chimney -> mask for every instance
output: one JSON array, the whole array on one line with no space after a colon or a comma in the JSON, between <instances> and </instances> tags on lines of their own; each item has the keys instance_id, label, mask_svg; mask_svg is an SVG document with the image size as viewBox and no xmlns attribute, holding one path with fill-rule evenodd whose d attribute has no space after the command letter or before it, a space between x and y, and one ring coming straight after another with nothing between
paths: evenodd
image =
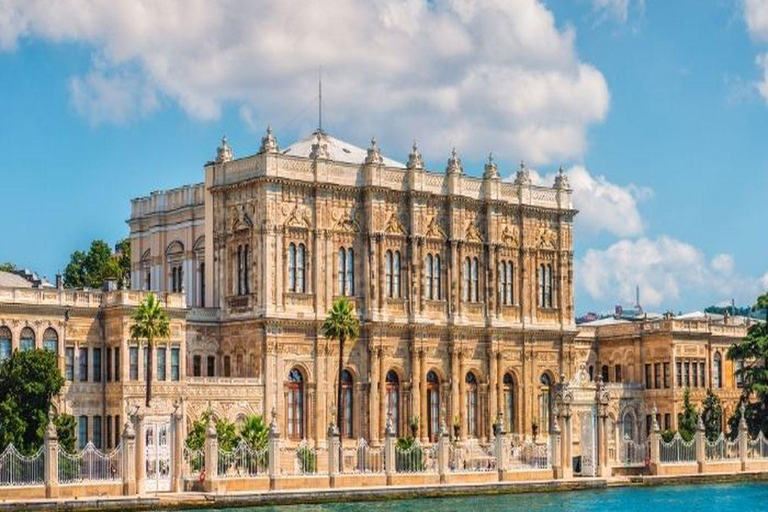
<instances>
[{"instance_id":1,"label":"chimney","mask_svg":"<svg viewBox=\"0 0 768 512\"><path fill-rule=\"evenodd\" d=\"M63 279L62 274L58 273L55 276L55 287L60 290L63 289Z\"/></svg>"}]
</instances>

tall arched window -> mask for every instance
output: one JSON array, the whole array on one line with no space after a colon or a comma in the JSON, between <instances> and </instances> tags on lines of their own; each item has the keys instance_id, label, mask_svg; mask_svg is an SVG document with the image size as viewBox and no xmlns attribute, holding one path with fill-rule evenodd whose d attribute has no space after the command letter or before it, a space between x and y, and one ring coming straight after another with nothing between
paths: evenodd
<instances>
[{"instance_id":1,"label":"tall arched window","mask_svg":"<svg viewBox=\"0 0 768 512\"><path fill-rule=\"evenodd\" d=\"M292 292L295 291L296 285L296 245L290 242L288 250L288 290Z\"/></svg>"},{"instance_id":2,"label":"tall arched window","mask_svg":"<svg viewBox=\"0 0 768 512\"><path fill-rule=\"evenodd\" d=\"M478 258L474 257L471 262L471 302L478 302L479 294L479 281L478 277L479 273L479 269Z\"/></svg>"},{"instance_id":3,"label":"tall arched window","mask_svg":"<svg viewBox=\"0 0 768 512\"><path fill-rule=\"evenodd\" d=\"M245 244L243 254L243 288L245 295L250 293L249 289L250 285L249 281L250 255L249 244Z\"/></svg>"},{"instance_id":4,"label":"tall arched window","mask_svg":"<svg viewBox=\"0 0 768 512\"><path fill-rule=\"evenodd\" d=\"M26 351L31 350L35 348L35 335L32 329L28 327L24 327L21 332L20 337L20 344L19 346L21 351Z\"/></svg>"},{"instance_id":5,"label":"tall arched window","mask_svg":"<svg viewBox=\"0 0 768 512\"><path fill-rule=\"evenodd\" d=\"M434 294L434 300L441 300L442 296L441 289L441 261L440 256L436 254L434 257L433 268Z\"/></svg>"},{"instance_id":6,"label":"tall arched window","mask_svg":"<svg viewBox=\"0 0 768 512\"><path fill-rule=\"evenodd\" d=\"M506 284L505 293L506 304L510 305L514 304L514 274L512 262L508 261L506 264L507 270L507 280Z\"/></svg>"},{"instance_id":7,"label":"tall arched window","mask_svg":"<svg viewBox=\"0 0 768 512\"><path fill-rule=\"evenodd\" d=\"M237 279L236 288L238 296L239 295L249 294L249 269L250 263L249 244L239 245L237 249L236 260L236 275Z\"/></svg>"},{"instance_id":8,"label":"tall arched window","mask_svg":"<svg viewBox=\"0 0 768 512\"><path fill-rule=\"evenodd\" d=\"M515 431L515 418L514 381L512 376L510 373L506 373L503 378L503 405L505 430L509 433Z\"/></svg>"},{"instance_id":9,"label":"tall arched window","mask_svg":"<svg viewBox=\"0 0 768 512\"><path fill-rule=\"evenodd\" d=\"M345 287L346 265L346 248L340 248L338 254L338 260L337 264L338 268L338 295L345 295Z\"/></svg>"},{"instance_id":10,"label":"tall arched window","mask_svg":"<svg viewBox=\"0 0 768 512\"><path fill-rule=\"evenodd\" d=\"M400 286L401 260L399 251L395 251L393 258L392 283L392 292L391 296L397 298L401 297Z\"/></svg>"},{"instance_id":11,"label":"tall arched window","mask_svg":"<svg viewBox=\"0 0 768 512\"><path fill-rule=\"evenodd\" d=\"M469 302L471 297L470 289L471 287L471 271L470 269L471 265L471 261L469 257L467 257L464 262L463 275L463 299L465 302Z\"/></svg>"},{"instance_id":12,"label":"tall arched window","mask_svg":"<svg viewBox=\"0 0 768 512\"><path fill-rule=\"evenodd\" d=\"M743 373L744 367L744 360L737 360L735 364L735 372L734 372L736 380L736 384L737 388L742 388L744 381Z\"/></svg>"},{"instance_id":13,"label":"tall arched window","mask_svg":"<svg viewBox=\"0 0 768 512\"><path fill-rule=\"evenodd\" d=\"M43 338L43 345L45 349L55 354L58 354L58 334L54 329L49 327L44 331Z\"/></svg>"},{"instance_id":14,"label":"tall arched window","mask_svg":"<svg viewBox=\"0 0 768 512\"><path fill-rule=\"evenodd\" d=\"M339 423L341 426L341 436L347 438L353 438L353 379L351 374L348 370L344 370L341 375L342 407L342 417Z\"/></svg>"},{"instance_id":15,"label":"tall arched window","mask_svg":"<svg viewBox=\"0 0 768 512\"><path fill-rule=\"evenodd\" d=\"M434 371L430 371L427 375L426 398L427 396L427 415L428 435L430 442L437 442L440 430L440 421L439 417L440 411L440 384L438 376Z\"/></svg>"},{"instance_id":16,"label":"tall arched window","mask_svg":"<svg viewBox=\"0 0 768 512\"><path fill-rule=\"evenodd\" d=\"M609 374L609 367L606 365L602 365L601 370L601 375L603 382L607 383L609 380L610 375Z\"/></svg>"},{"instance_id":17,"label":"tall arched window","mask_svg":"<svg viewBox=\"0 0 768 512\"><path fill-rule=\"evenodd\" d=\"M712 377L712 387L717 388L722 388L722 357L719 351L714 354Z\"/></svg>"},{"instance_id":18,"label":"tall arched window","mask_svg":"<svg viewBox=\"0 0 768 512\"><path fill-rule=\"evenodd\" d=\"M387 418L391 417L396 435L400 436L400 393L399 378L396 372L391 370L386 373L386 382Z\"/></svg>"},{"instance_id":19,"label":"tall arched window","mask_svg":"<svg viewBox=\"0 0 768 512\"><path fill-rule=\"evenodd\" d=\"M385 293L387 297L393 297L393 254L391 250L388 250L385 255Z\"/></svg>"},{"instance_id":20,"label":"tall arched window","mask_svg":"<svg viewBox=\"0 0 768 512\"><path fill-rule=\"evenodd\" d=\"M12 335L11 331L8 327L4 326L0 326L0 362L11 357L12 349Z\"/></svg>"},{"instance_id":21,"label":"tall arched window","mask_svg":"<svg viewBox=\"0 0 768 512\"><path fill-rule=\"evenodd\" d=\"M339 277L338 281L339 289L339 295L343 295L350 296L354 295L354 252L352 248L340 248L338 262L338 273Z\"/></svg>"},{"instance_id":22,"label":"tall arched window","mask_svg":"<svg viewBox=\"0 0 768 512\"><path fill-rule=\"evenodd\" d=\"M305 279L306 259L306 253L304 244L296 244L292 242L289 246L288 253L288 291L298 293L306 293Z\"/></svg>"},{"instance_id":23,"label":"tall arched window","mask_svg":"<svg viewBox=\"0 0 768 512\"><path fill-rule=\"evenodd\" d=\"M622 421L622 439L627 439L634 440L634 433L633 418L629 412L625 412Z\"/></svg>"},{"instance_id":24,"label":"tall arched window","mask_svg":"<svg viewBox=\"0 0 768 512\"><path fill-rule=\"evenodd\" d=\"M507 301L505 295L507 279L507 275L506 266L505 262L501 261L498 266L498 274L497 278L498 282L498 297L499 303L503 304L507 304Z\"/></svg>"},{"instance_id":25,"label":"tall arched window","mask_svg":"<svg viewBox=\"0 0 768 512\"><path fill-rule=\"evenodd\" d=\"M548 374L544 373L540 378L539 412L539 422L540 430L544 433L549 433L551 429L551 380Z\"/></svg>"},{"instance_id":26,"label":"tall arched window","mask_svg":"<svg viewBox=\"0 0 768 512\"><path fill-rule=\"evenodd\" d=\"M477 437L478 431L478 396L477 381L475 376L472 372L468 372L465 377L467 401L467 436L473 438Z\"/></svg>"},{"instance_id":27,"label":"tall arched window","mask_svg":"<svg viewBox=\"0 0 768 512\"><path fill-rule=\"evenodd\" d=\"M425 294L428 300L433 300L434 295L433 292L433 276L432 272L433 268L433 257L431 254L427 254L424 271L425 277Z\"/></svg>"},{"instance_id":28,"label":"tall arched window","mask_svg":"<svg viewBox=\"0 0 768 512\"><path fill-rule=\"evenodd\" d=\"M499 303L506 305L510 305L514 304L513 287L513 266L511 261L500 261L499 266L498 273L499 287L498 291L499 295Z\"/></svg>"},{"instance_id":29,"label":"tall arched window","mask_svg":"<svg viewBox=\"0 0 768 512\"><path fill-rule=\"evenodd\" d=\"M304 380L302 374L296 367L289 372L287 386L287 423L288 437L292 439L304 439Z\"/></svg>"}]
</instances>

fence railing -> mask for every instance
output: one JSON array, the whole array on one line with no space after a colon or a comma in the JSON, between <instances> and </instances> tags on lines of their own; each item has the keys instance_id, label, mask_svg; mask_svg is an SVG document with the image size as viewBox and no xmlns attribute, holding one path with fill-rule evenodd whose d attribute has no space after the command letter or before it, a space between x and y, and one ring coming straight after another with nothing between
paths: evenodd
<instances>
[{"instance_id":1,"label":"fence railing","mask_svg":"<svg viewBox=\"0 0 768 512\"><path fill-rule=\"evenodd\" d=\"M763 459L768 458L768 441L761 430L756 438L748 441L747 446L747 457L751 459Z\"/></svg>"},{"instance_id":2,"label":"fence railing","mask_svg":"<svg viewBox=\"0 0 768 512\"><path fill-rule=\"evenodd\" d=\"M89 481L103 481L118 480L122 478L122 444L106 454L89 442L80 452L69 454L62 450L59 454L59 483L69 483Z\"/></svg>"},{"instance_id":3,"label":"fence railing","mask_svg":"<svg viewBox=\"0 0 768 512\"><path fill-rule=\"evenodd\" d=\"M319 458L323 455L327 456L327 450L320 449L313 446L304 438L295 448L284 448L283 451L287 451L292 453L293 463L293 475L314 475L318 473L318 466Z\"/></svg>"},{"instance_id":4,"label":"fence railing","mask_svg":"<svg viewBox=\"0 0 768 512\"><path fill-rule=\"evenodd\" d=\"M30 456L25 456L18 451L13 444L9 444L0 455L0 487L7 486L19 486L40 485L44 484L44 449L42 445L36 453Z\"/></svg>"},{"instance_id":5,"label":"fence railing","mask_svg":"<svg viewBox=\"0 0 768 512\"><path fill-rule=\"evenodd\" d=\"M382 448L372 448L365 439L360 438L354 448L342 450L343 455L340 468L342 473L355 473L359 474L374 473L383 473L385 468L384 457L384 453Z\"/></svg>"},{"instance_id":6,"label":"fence railing","mask_svg":"<svg viewBox=\"0 0 768 512\"><path fill-rule=\"evenodd\" d=\"M695 438L687 442L682 438L679 433L676 433L670 442L666 442L662 439L659 440L659 454L660 462L669 464L691 462L696 462L696 445Z\"/></svg>"},{"instance_id":7,"label":"fence railing","mask_svg":"<svg viewBox=\"0 0 768 512\"><path fill-rule=\"evenodd\" d=\"M739 446L738 439L731 441L727 439L723 433L721 433L716 440L712 441L705 439L705 458L708 460L718 460L739 459Z\"/></svg>"},{"instance_id":8,"label":"fence railing","mask_svg":"<svg viewBox=\"0 0 768 512\"><path fill-rule=\"evenodd\" d=\"M231 451L219 450L218 455L218 476L222 478L230 478L264 476L268 475L268 451L267 447L257 450L251 448L246 442L241 440L235 449Z\"/></svg>"},{"instance_id":9,"label":"fence railing","mask_svg":"<svg viewBox=\"0 0 768 512\"><path fill-rule=\"evenodd\" d=\"M450 445L449 450L449 470L455 472L484 472L495 471L497 468L497 458L495 452L495 448L493 444L482 445L475 438L462 445Z\"/></svg>"},{"instance_id":10,"label":"fence railing","mask_svg":"<svg viewBox=\"0 0 768 512\"><path fill-rule=\"evenodd\" d=\"M406 447L395 446L395 471L399 473L422 473L437 472L437 445L430 447L425 447L416 439L410 446Z\"/></svg>"},{"instance_id":11,"label":"fence railing","mask_svg":"<svg viewBox=\"0 0 768 512\"><path fill-rule=\"evenodd\" d=\"M648 444L647 441L637 442L632 439L628 436L624 436L624 438L619 441L619 451L618 456L620 465L625 466L632 466L644 464L649 456Z\"/></svg>"},{"instance_id":12,"label":"fence railing","mask_svg":"<svg viewBox=\"0 0 768 512\"><path fill-rule=\"evenodd\" d=\"M203 449L193 450L185 442L183 448L183 461L182 474L187 477L197 478L205 466L205 453Z\"/></svg>"},{"instance_id":13,"label":"fence railing","mask_svg":"<svg viewBox=\"0 0 768 512\"><path fill-rule=\"evenodd\" d=\"M529 438L511 438L508 444L508 459L507 466L510 470L533 469L545 469L551 467L551 456L550 443L537 443Z\"/></svg>"}]
</instances>

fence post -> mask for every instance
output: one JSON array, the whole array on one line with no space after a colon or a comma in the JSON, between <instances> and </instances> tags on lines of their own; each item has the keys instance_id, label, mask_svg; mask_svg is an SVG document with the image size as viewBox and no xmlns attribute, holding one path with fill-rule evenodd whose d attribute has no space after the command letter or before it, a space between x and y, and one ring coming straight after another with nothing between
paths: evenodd
<instances>
[{"instance_id":1,"label":"fence post","mask_svg":"<svg viewBox=\"0 0 768 512\"><path fill-rule=\"evenodd\" d=\"M49 414L49 418L44 439L44 480L45 484L46 498L55 498L59 497L58 477L59 447L57 432L53 422L53 416Z\"/></svg>"},{"instance_id":2,"label":"fence post","mask_svg":"<svg viewBox=\"0 0 768 512\"><path fill-rule=\"evenodd\" d=\"M651 414L652 418L652 430L648 438L650 456L649 459L649 467L651 474L656 475L659 473L660 459L660 428L656 418L657 410L654 404Z\"/></svg>"},{"instance_id":3,"label":"fence post","mask_svg":"<svg viewBox=\"0 0 768 512\"><path fill-rule=\"evenodd\" d=\"M178 492L182 491L182 463L184 455L183 450L182 425L182 414L177 411L172 414L173 425L172 426L172 442L172 459L171 463L172 467L172 474L171 488L172 492Z\"/></svg>"},{"instance_id":4,"label":"fence post","mask_svg":"<svg viewBox=\"0 0 768 512\"><path fill-rule=\"evenodd\" d=\"M554 479L562 479L563 475L562 456L561 452L562 448L562 441L560 424L561 418L556 402L553 406L553 413L554 418L552 430L550 437L550 451L552 470Z\"/></svg>"},{"instance_id":5,"label":"fence post","mask_svg":"<svg viewBox=\"0 0 768 512\"><path fill-rule=\"evenodd\" d=\"M335 487L337 477L340 471L341 455L340 451L341 447L340 440L340 432L333 422L331 422L328 429L327 449L328 457L328 469L331 487Z\"/></svg>"},{"instance_id":6,"label":"fence post","mask_svg":"<svg viewBox=\"0 0 768 512\"><path fill-rule=\"evenodd\" d=\"M706 442L705 427L701 415L698 415L697 426L695 436L695 447L696 459L699 473L703 473L705 469L706 459L706 448L705 444Z\"/></svg>"},{"instance_id":7,"label":"fence post","mask_svg":"<svg viewBox=\"0 0 768 512\"><path fill-rule=\"evenodd\" d=\"M445 483L448 470L449 458L449 453L450 435L444 422L444 420L441 424L437 447L438 451L437 455L438 459L438 472L440 479L440 483Z\"/></svg>"},{"instance_id":8,"label":"fence post","mask_svg":"<svg viewBox=\"0 0 768 512\"><path fill-rule=\"evenodd\" d=\"M563 418L563 430L561 433L561 454L562 466L561 470L563 479L569 479L573 477L572 452L572 424L571 417L572 413L570 403L566 403Z\"/></svg>"},{"instance_id":9,"label":"fence post","mask_svg":"<svg viewBox=\"0 0 768 512\"><path fill-rule=\"evenodd\" d=\"M135 446L135 455L133 459L135 466L135 494L143 494L146 487L146 436L144 430L144 423L145 417L137 413L133 416L135 424L134 428L136 441Z\"/></svg>"},{"instance_id":10,"label":"fence post","mask_svg":"<svg viewBox=\"0 0 768 512\"><path fill-rule=\"evenodd\" d=\"M384 458L385 460L385 470L387 485L392 485L393 477L396 471L395 454L395 433L391 415L390 415L387 420L385 431Z\"/></svg>"},{"instance_id":11,"label":"fence post","mask_svg":"<svg viewBox=\"0 0 768 512\"><path fill-rule=\"evenodd\" d=\"M137 465L136 458L136 435L131 421L129 420L125 422L122 438L122 455L123 491L123 495L128 496L137 494L137 490L135 473L135 469Z\"/></svg>"},{"instance_id":12,"label":"fence post","mask_svg":"<svg viewBox=\"0 0 768 512\"><path fill-rule=\"evenodd\" d=\"M205 468L206 476L204 482L204 490L208 492L213 492L217 491L218 477L218 443L217 434L212 414L209 414L204 446Z\"/></svg>"},{"instance_id":13,"label":"fence post","mask_svg":"<svg viewBox=\"0 0 768 512\"><path fill-rule=\"evenodd\" d=\"M748 464L748 455L749 435L747 423L745 417L745 407L743 402L740 407L740 419L738 427L738 449L741 466L741 471L746 471Z\"/></svg>"},{"instance_id":14,"label":"fence post","mask_svg":"<svg viewBox=\"0 0 768 512\"><path fill-rule=\"evenodd\" d=\"M270 490L276 490L276 480L278 476L280 467L280 462L279 458L280 454L279 449L280 434L276 418L276 411L273 407L272 413L271 411L272 417L269 429L268 456L268 474L270 481Z\"/></svg>"},{"instance_id":15,"label":"fence post","mask_svg":"<svg viewBox=\"0 0 768 512\"><path fill-rule=\"evenodd\" d=\"M499 411L497 418L497 424L496 435L494 441L495 445L494 446L498 476L498 481L503 481L507 465L506 432L504 427L502 413Z\"/></svg>"}]
</instances>

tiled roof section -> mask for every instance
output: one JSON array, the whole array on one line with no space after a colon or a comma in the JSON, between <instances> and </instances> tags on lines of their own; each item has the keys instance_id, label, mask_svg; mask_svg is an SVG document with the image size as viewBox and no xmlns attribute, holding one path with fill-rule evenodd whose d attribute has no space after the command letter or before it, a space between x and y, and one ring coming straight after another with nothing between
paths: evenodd
<instances>
[{"instance_id":1,"label":"tiled roof section","mask_svg":"<svg viewBox=\"0 0 768 512\"><path fill-rule=\"evenodd\" d=\"M0 271L0 287L13 288L33 288L33 283L29 281L23 277L17 274L10 272Z\"/></svg>"}]
</instances>

